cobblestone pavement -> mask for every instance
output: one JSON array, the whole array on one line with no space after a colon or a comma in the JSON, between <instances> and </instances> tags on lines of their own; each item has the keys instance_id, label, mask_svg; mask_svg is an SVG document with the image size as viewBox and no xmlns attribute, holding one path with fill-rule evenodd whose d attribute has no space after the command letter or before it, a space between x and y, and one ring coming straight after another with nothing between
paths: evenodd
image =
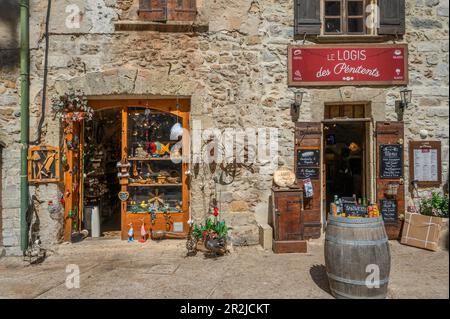
<instances>
[{"instance_id":1,"label":"cobblestone pavement","mask_svg":"<svg viewBox=\"0 0 450 319\"><path fill-rule=\"evenodd\" d=\"M158 242L130 243L116 239L88 239L83 242L75 244L63 244L53 247L47 259L40 265L30 266L19 257L0 257L0 298L332 298L328 291L327 281L324 269L323 240L309 241L308 254L287 254L279 255L263 250L260 246L234 247L229 255L215 259L207 258L201 253L194 257L185 257L185 242L172 240ZM391 241L392 262L388 298L449 298L449 251L432 252L402 245L395 241ZM70 289L66 287L66 267L70 264L77 264L80 270L80 288Z\"/></svg>"}]
</instances>

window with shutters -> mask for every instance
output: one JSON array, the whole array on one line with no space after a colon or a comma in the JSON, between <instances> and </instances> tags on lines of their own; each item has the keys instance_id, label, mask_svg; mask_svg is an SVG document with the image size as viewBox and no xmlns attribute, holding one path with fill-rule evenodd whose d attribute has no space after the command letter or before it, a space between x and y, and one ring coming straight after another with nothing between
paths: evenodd
<instances>
[{"instance_id":1,"label":"window with shutters","mask_svg":"<svg viewBox=\"0 0 450 319\"><path fill-rule=\"evenodd\" d=\"M366 0L344 0L336 1L324 0L323 19L323 34L365 34L367 30L365 21L366 17Z\"/></svg>"},{"instance_id":2,"label":"window with shutters","mask_svg":"<svg viewBox=\"0 0 450 319\"><path fill-rule=\"evenodd\" d=\"M196 4L196 0L140 0L139 5L139 17L144 20L160 22L173 21L194 21L197 14Z\"/></svg>"},{"instance_id":3,"label":"window with shutters","mask_svg":"<svg viewBox=\"0 0 450 319\"><path fill-rule=\"evenodd\" d=\"M372 36L381 36L392 35L399 36L405 34L405 0L295 0L295 35L300 36L314 36L318 37L325 36L357 36L361 37Z\"/></svg>"}]
</instances>

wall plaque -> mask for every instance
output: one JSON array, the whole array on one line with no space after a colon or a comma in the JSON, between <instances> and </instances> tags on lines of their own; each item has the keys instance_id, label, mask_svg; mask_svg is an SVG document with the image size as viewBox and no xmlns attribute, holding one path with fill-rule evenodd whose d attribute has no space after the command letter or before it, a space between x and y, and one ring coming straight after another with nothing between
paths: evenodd
<instances>
[{"instance_id":1,"label":"wall plaque","mask_svg":"<svg viewBox=\"0 0 450 319\"><path fill-rule=\"evenodd\" d=\"M380 144L380 164L380 178L385 179L397 179L403 177L403 145L399 144Z\"/></svg>"},{"instance_id":2,"label":"wall plaque","mask_svg":"<svg viewBox=\"0 0 450 319\"><path fill-rule=\"evenodd\" d=\"M29 182L34 183L39 183L60 182L60 148L54 147L47 145L43 145L39 146L30 147L28 153L28 178Z\"/></svg>"},{"instance_id":3,"label":"wall plaque","mask_svg":"<svg viewBox=\"0 0 450 319\"><path fill-rule=\"evenodd\" d=\"M292 170L285 166L282 166L274 172L274 182L277 186L282 187L289 187L293 185L295 183L296 179L295 174Z\"/></svg>"}]
</instances>

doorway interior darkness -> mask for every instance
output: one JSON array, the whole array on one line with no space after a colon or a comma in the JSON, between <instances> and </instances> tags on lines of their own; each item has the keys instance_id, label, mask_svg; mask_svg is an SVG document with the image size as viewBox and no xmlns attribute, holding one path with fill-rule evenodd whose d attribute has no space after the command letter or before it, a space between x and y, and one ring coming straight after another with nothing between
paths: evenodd
<instances>
[{"instance_id":1,"label":"doorway interior darkness","mask_svg":"<svg viewBox=\"0 0 450 319\"><path fill-rule=\"evenodd\" d=\"M84 204L85 208L98 206L100 214L100 230L103 236L119 236L121 228L121 208L120 201L117 195L120 191L120 184L117 175L118 171L116 165L121 159L121 133L122 125L120 108L110 109L95 111L94 116L92 121L86 122L84 134L84 185ZM90 218L89 214L85 214L86 218ZM84 223L89 225L89 220ZM90 209L85 209L86 213Z\"/></svg>"},{"instance_id":2,"label":"doorway interior darkness","mask_svg":"<svg viewBox=\"0 0 450 319\"><path fill-rule=\"evenodd\" d=\"M367 178L370 173L369 154L369 148L367 136L370 123L370 119L365 117L366 110L364 104L357 104L353 105L325 105L325 119L323 122L323 137L325 178L324 182L325 192L325 209L329 209L331 203L336 195L340 197L344 197L371 198L368 189Z\"/></svg>"}]
</instances>

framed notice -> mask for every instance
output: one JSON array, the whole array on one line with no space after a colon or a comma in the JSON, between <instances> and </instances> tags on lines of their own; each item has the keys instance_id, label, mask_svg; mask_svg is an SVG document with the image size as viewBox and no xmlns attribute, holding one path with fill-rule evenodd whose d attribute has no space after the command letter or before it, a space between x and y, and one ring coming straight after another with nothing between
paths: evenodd
<instances>
[{"instance_id":1,"label":"framed notice","mask_svg":"<svg viewBox=\"0 0 450 319\"><path fill-rule=\"evenodd\" d=\"M419 187L431 187L440 186L442 181L441 170L441 141L411 141L409 146L410 168L410 175L411 180L416 182Z\"/></svg>"}]
</instances>

